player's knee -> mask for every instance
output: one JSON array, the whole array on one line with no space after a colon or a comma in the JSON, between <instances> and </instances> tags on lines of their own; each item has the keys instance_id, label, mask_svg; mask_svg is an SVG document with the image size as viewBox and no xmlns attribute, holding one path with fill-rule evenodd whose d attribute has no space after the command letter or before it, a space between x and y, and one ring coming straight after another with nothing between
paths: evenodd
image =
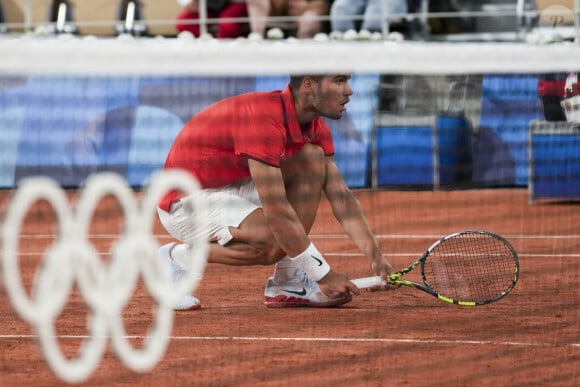
<instances>
[{"instance_id":1,"label":"player's knee","mask_svg":"<svg viewBox=\"0 0 580 387\"><path fill-rule=\"evenodd\" d=\"M288 192L294 192L303 191L312 192L320 189L325 179L326 168L324 151L320 146L312 144L306 144L299 153L295 155L290 159L281 165L282 171Z\"/></svg>"},{"instance_id":2,"label":"player's knee","mask_svg":"<svg viewBox=\"0 0 580 387\"><path fill-rule=\"evenodd\" d=\"M307 171L311 177L314 174L324 177L325 169L325 155L323 150L320 146L312 144L306 144L303 149L302 160L302 170Z\"/></svg>"},{"instance_id":3,"label":"player's knee","mask_svg":"<svg viewBox=\"0 0 580 387\"><path fill-rule=\"evenodd\" d=\"M303 146L302 151L305 154L309 157L316 158L320 160L323 159L324 155L323 149L319 146L320 145L308 143Z\"/></svg>"},{"instance_id":4,"label":"player's knee","mask_svg":"<svg viewBox=\"0 0 580 387\"><path fill-rule=\"evenodd\" d=\"M325 157L323 150L317 146L310 146L307 152L306 162L303 166L302 171L301 178L298 179L298 183L302 185L303 189L309 192L317 192L321 189L325 179L326 170Z\"/></svg>"}]
</instances>

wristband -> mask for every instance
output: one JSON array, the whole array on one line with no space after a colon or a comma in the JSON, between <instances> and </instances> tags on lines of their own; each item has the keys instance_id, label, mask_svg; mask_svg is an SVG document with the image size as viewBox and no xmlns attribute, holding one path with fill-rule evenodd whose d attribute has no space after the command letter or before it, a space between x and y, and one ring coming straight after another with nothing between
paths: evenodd
<instances>
[{"instance_id":1,"label":"wristband","mask_svg":"<svg viewBox=\"0 0 580 387\"><path fill-rule=\"evenodd\" d=\"M296 264L296 266L306 273L311 279L317 282L324 278L330 271L330 267L322 255L314 245L312 241L305 251L290 260Z\"/></svg>"}]
</instances>

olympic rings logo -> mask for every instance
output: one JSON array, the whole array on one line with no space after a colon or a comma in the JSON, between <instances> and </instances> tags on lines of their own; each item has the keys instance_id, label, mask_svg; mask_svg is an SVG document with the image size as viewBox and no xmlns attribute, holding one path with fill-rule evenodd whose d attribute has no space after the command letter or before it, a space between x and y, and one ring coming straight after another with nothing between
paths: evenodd
<instances>
[{"instance_id":1,"label":"olympic rings logo","mask_svg":"<svg viewBox=\"0 0 580 387\"><path fill-rule=\"evenodd\" d=\"M63 190L51 179L44 177L35 177L23 180L10 204L2 231L4 279L10 300L17 313L35 328L44 356L55 373L67 382L80 382L87 378L101 361L109 336L116 354L127 367L138 372L148 371L156 365L166 351L173 322L173 303L196 288L205 267L209 247L206 232L206 206L201 195L190 195L200 189L199 184L187 172L176 170L165 170L153 176L139 205L124 179L114 173L102 173L89 178L74 211ZM184 192L191 199L185 202L194 228L197 232L184 242L192 246L187 269L191 275L183 276L177 284L171 285L158 253L159 246L153 236L153 228L156 205L164 194L173 189ZM44 253L29 298L20 274L18 243L23 221L31 206L41 200L47 201L57 215L58 233L53 243ZM55 333L55 320L63 310L75 282L82 297L90 308L88 329L90 334L81 346L77 358L68 359L62 352ZM88 240L89 228L99 202L110 194L120 203L125 221L124 231L110 251L111 257L107 263L101 260L96 249ZM128 340L123 322L122 311L132 296L140 276L156 304L154 320L140 350L134 348Z\"/></svg>"}]
</instances>

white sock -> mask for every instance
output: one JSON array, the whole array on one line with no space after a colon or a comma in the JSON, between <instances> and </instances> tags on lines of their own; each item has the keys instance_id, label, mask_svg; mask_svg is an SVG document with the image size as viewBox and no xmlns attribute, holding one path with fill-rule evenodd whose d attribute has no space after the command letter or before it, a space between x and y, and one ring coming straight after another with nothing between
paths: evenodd
<instances>
[{"instance_id":1,"label":"white sock","mask_svg":"<svg viewBox=\"0 0 580 387\"><path fill-rule=\"evenodd\" d=\"M298 269L296 265L288 255L283 258L275 264L274 280L275 282L282 283L288 282L290 280L295 277L296 272Z\"/></svg>"}]
</instances>

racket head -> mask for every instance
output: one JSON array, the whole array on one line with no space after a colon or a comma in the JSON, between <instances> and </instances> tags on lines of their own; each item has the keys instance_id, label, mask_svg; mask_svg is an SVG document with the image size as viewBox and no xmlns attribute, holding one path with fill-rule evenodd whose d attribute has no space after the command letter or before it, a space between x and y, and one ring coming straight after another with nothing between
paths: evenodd
<instances>
[{"instance_id":1,"label":"racket head","mask_svg":"<svg viewBox=\"0 0 580 387\"><path fill-rule=\"evenodd\" d=\"M425 286L434 291L439 299L455 304L472 306L486 304L496 301L506 296L515 286L519 277L519 261L517 252L505 238L497 234L483 230L465 230L443 237L432 245L421 257L421 273Z\"/></svg>"}]
</instances>

